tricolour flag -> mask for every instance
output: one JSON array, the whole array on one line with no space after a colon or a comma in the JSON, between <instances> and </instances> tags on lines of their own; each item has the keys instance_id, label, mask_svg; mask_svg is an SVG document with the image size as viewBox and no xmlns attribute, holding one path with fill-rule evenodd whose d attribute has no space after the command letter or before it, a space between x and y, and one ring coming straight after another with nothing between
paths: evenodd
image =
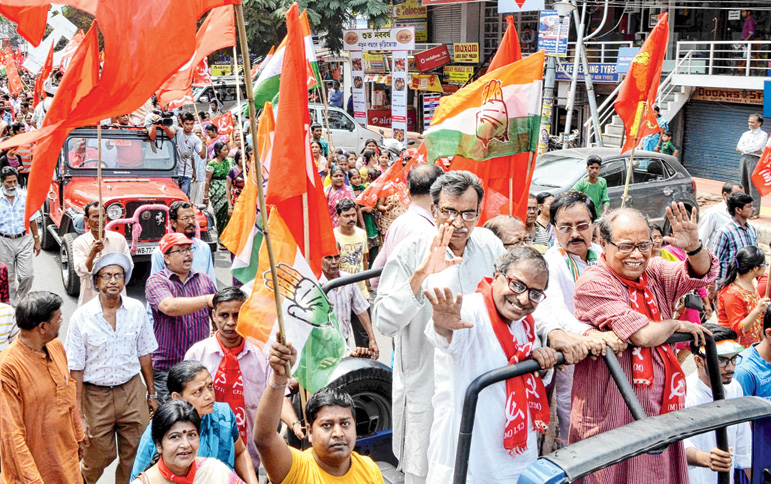
<instances>
[{"instance_id":1,"label":"tricolour flag","mask_svg":"<svg viewBox=\"0 0 771 484\"><path fill-rule=\"evenodd\" d=\"M263 237L263 230L258 197L256 172L254 170L255 162L250 161L251 165L243 190L236 203L229 223L221 235L222 242L234 256L231 268L231 272L235 278L244 284L248 284L255 279L258 270L259 252ZM259 120L258 129L258 153L264 167L269 167L271 155L272 139L275 128L275 122L271 103L266 103ZM263 183L265 187L268 178L266 169L263 169Z\"/></svg>"},{"instance_id":2,"label":"tricolour flag","mask_svg":"<svg viewBox=\"0 0 771 484\"><path fill-rule=\"evenodd\" d=\"M626 137L621 152L624 153L633 148L636 142L646 136L661 131L653 109L655 104L669 37L668 13L664 12L658 16L658 22L632 61L627 74L620 88L614 107L624 124Z\"/></svg>"},{"instance_id":3,"label":"tricolour flag","mask_svg":"<svg viewBox=\"0 0 771 484\"><path fill-rule=\"evenodd\" d=\"M332 372L345 353L345 343L330 303L298 247L277 208L272 206L268 225L278 271L279 291L282 298L281 306L284 319L287 342L291 342L298 351L298 358L292 372L302 387L314 393L326 386ZM242 308L238 323L238 332L267 353L275 339L278 326L274 291L266 245L262 245L259 258L260 263L251 295Z\"/></svg>"},{"instance_id":4,"label":"tricolour flag","mask_svg":"<svg viewBox=\"0 0 771 484\"><path fill-rule=\"evenodd\" d=\"M261 70L254 86L254 102L257 107L263 106L265 102L270 101L276 104L276 98L278 94L283 61L286 48L286 36L279 45L271 58L270 53L263 62ZM308 91L320 84L320 78L317 60L315 54L311 32L306 11L300 15L306 62L306 77Z\"/></svg>"},{"instance_id":5,"label":"tricolour flag","mask_svg":"<svg viewBox=\"0 0 771 484\"><path fill-rule=\"evenodd\" d=\"M274 54L275 50L275 46L271 46L270 50L263 60L260 63L253 66L250 73L252 80L256 82L258 75L262 70L263 67L269 63Z\"/></svg>"},{"instance_id":6,"label":"tricolour flag","mask_svg":"<svg viewBox=\"0 0 771 484\"><path fill-rule=\"evenodd\" d=\"M423 133L430 163L440 157L459 155L477 161L529 151L536 151L540 121L544 52L539 52L519 61L488 73L476 81L448 97L443 98L432 119L430 128Z\"/></svg>"}]
</instances>

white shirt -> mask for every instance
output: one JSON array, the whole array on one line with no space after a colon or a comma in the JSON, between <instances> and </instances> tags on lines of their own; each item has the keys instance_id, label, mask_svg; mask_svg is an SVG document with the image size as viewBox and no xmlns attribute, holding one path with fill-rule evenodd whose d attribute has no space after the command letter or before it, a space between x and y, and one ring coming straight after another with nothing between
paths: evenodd
<instances>
[{"instance_id":1,"label":"white shirt","mask_svg":"<svg viewBox=\"0 0 771 484\"><path fill-rule=\"evenodd\" d=\"M434 360L436 389L432 402L436 417L431 428L428 456L429 468L426 484L446 484L452 482L458 434L466 389L474 379L485 373L508 365L508 360L494 332L483 296L477 293L464 295L460 319L474 323L474 328L453 331L451 344L445 338L437 334L430 320L424 334L437 349ZM515 483L524 469L538 458L537 434L529 417L527 425L527 449L520 455L512 457L503 445L503 436L505 429L506 381L494 384L483 391L478 401L470 450L468 483ZM527 342L527 335L521 320L510 323L509 329L516 341L522 344ZM542 346L537 336L534 349Z\"/></svg>"},{"instance_id":2,"label":"white shirt","mask_svg":"<svg viewBox=\"0 0 771 484\"><path fill-rule=\"evenodd\" d=\"M13 307L4 303L0 303L0 351L4 350L18 336L19 330L15 320L15 311Z\"/></svg>"},{"instance_id":3,"label":"white shirt","mask_svg":"<svg viewBox=\"0 0 771 484\"><path fill-rule=\"evenodd\" d=\"M422 232L411 237L399 244L385 265L377 297L374 304L373 324L382 335L395 338L392 397L393 435L393 449L403 471L423 477L428 473L427 452L433 413L431 402L434 392L434 347L425 336L424 331L432 316L432 307L421 291L427 289L448 287L454 294L470 294L474 292L482 278L494 276L494 264L505 251L502 242L489 230L479 227L473 230L462 255L462 262L426 279L416 297L410 287L409 280L415 269L425 260L436 232ZM447 248L447 259L453 258L454 254Z\"/></svg>"},{"instance_id":4,"label":"white shirt","mask_svg":"<svg viewBox=\"0 0 771 484\"><path fill-rule=\"evenodd\" d=\"M70 320L65 346L69 370L74 371L83 371L83 382L101 386L112 386L125 384L142 370L138 358L152 353L158 347L152 326L142 303L132 298L122 297L122 306L117 310L115 331L104 318L100 300L98 296L75 310Z\"/></svg>"},{"instance_id":5,"label":"white shirt","mask_svg":"<svg viewBox=\"0 0 771 484\"><path fill-rule=\"evenodd\" d=\"M558 246L552 246L544 255L549 270L549 284L545 292L547 296L537 307L533 314L536 324L536 328L540 338L546 340L548 333L556 329L560 329L579 334L583 334L594 327L578 321L574 315L574 291L575 281L568 265ZM574 255L567 254L576 265L579 274L583 274L586 268L598 262L586 262ZM598 255L602 253L602 248L598 245L592 244L591 249Z\"/></svg>"},{"instance_id":6,"label":"white shirt","mask_svg":"<svg viewBox=\"0 0 771 484\"><path fill-rule=\"evenodd\" d=\"M748 469L752 467L751 457L752 453L752 437L750 425L747 421L727 428L728 440L729 447L733 448L734 454L734 467ZM713 401L712 391L704 382L699 379L698 373L694 372L686 378L687 390L685 404L685 408L708 403ZM708 453L717 446L715 432L711 431L694 436L684 440L685 449L693 447ZM691 484L713 484L717 482L717 473L706 467L688 466L689 479ZM724 386L726 399L739 398L744 396L742 389L738 381L734 380L729 384ZM733 473L730 472L730 482L733 482Z\"/></svg>"},{"instance_id":7,"label":"white shirt","mask_svg":"<svg viewBox=\"0 0 771 484\"><path fill-rule=\"evenodd\" d=\"M91 301L99 293L93 288L91 271L87 269L85 262L96 240L90 230L75 239L73 243L73 249L72 262L81 282L78 302L78 306L81 306L87 302ZM110 231L105 231L104 248L94 259L93 263L95 264L101 256L111 253L122 253L126 255L133 261L128 244L124 236L118 232ZM125 287L121 295L126 296Z\"/></svg>"},{"instance_id":8,"label":"white shirt","mask_svg":"<svg viewBox=\"0 0 771 484\"><path fill-rule=\"evenodd\" d=\"M699 214L698 230L700 239L705 247L712 247L717 231L733 219L728 212L725 199L719 203L708 208Z\"/></svg>"},{"instance_id":9,"label":"white shirt","mask_svg":"<svg viewBox=\"0 0 771 484\"><path fill-rule=\"evenodd\" d=\"M768 140L768 134L760 128L753 130L749 130L743 133L737 145L737 149L743 154L752 154L758 156L754 152L763 151Z\"/></svg>"},{"instance_id":10,"label":"white shirt","mask_svg":"<svg viewBox=\"0 0 771 484\"><path fill-rule=\"evenodd\" d=\"M369 309L370 305L357 284L348 284L334 289L327 293L328 300L332 303L334 312L338 320L339 328L345 340L350 345L349 339L352 335L351 315L352 311L357 315L361 314ZM330 281L323 272L318 282L323 285ZM340 270L338 277L346 276L350 274ZM355 349L355 342L353 346Z\"/></svg>"}]
</instances>

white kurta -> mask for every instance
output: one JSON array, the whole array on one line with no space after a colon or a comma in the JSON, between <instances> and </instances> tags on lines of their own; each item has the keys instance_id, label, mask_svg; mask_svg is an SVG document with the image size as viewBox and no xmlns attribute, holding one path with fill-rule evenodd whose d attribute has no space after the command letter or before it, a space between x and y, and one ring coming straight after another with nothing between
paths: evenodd
<instances>
[{"instance_id":1,"label":"white kurta","mask_svg":"<svg viewBox=\"0 0 771 484\"><path fill-rule=\"evenodd\" d=\"M728 441L729 447L733 448L734 454L734 467L745 469L751 468L752 440L751 428L749 422L727 427ZM686 408L708 403L713 401L712 391L704 382L699 379L698 373L694 372L686 378L687 390L685 404ZM707 453L717 446L715 432L711 431L694 436L684 440L684 446L686 450L692 446ZM706 467L688 466L689 479L691 484L715 484L717 480L717 474ZM745 396L738 381L734 380L729 384L724 386L726 399L739 398ZM730 473L731 482L733 483L733 473Z\"/></svg>"},{"instance_id":2,"label":"white kurta","mask_svg":"<svg viewBox=\"0 0 771 484\"><path fill-rule=\"evenodd\" d=\"M458 436L465 392L471 382L484 373L506 366L508 361L492 327L483 295L476 293L464 296L460 319L474 323L473 328L454 331L451 343L437 334L431 321L424 331L429 341L439 350L435 352L435 392L432 402L436 418L433 422L428 456L429 462L428 484L446 484L452 482ZM532 428L532 420L528 420L526 427L528 434L526 452L512 458L502 444L506 423L505 409L506 401L506 382L499 382L485 389L480 395L475 416L469 460L468 484L515 483L524 469L538 458L537 432ZM521 320L510 324L510 331L519 344L527 343L527 336ZM535 349L541 346L540 340L536 338ZM550 373L543 383L548 383Z\"/></svg>"},{"instance_id":3,"label":"white kurta","mask_svg":"<svg viewBox=\"0 0 771 484\"><path fill-rule=\"evenodd\" d=\"M427 455L431 425L433 418L431 399L434 394L434 349L424 335L424 331L431 318L432 307L421 291L415 296L409 284L409 278L426 257L435 234L422 232L400 243L385 265L382 275L373 313L373 324L382 335L395 338L392 397L393 435L393 449L403 472L423 477L428 473ZM421 289L448 287L454 293L472 294L483 278L493 276L495 263L504 252L502 242L489 230L477 227L471 233L462 257L462 262L426 279ZM448 248L447 259L454 257Z\"/></svg>"}]
</instances>

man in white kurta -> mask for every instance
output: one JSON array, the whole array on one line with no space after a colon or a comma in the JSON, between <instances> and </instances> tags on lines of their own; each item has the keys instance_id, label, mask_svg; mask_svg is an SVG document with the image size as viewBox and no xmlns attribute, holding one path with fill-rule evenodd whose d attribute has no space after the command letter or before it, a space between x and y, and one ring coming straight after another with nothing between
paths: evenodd
<instances>
[{"instance_id":1,"label":"man in white kurta","mask_svg":"<svg viewBox=\"0 0 771 484\"><path fill-rule=\"evenodd\" d=\"M707 432L685 439L684 444L688 466L690 484L717 484L718 475L715 470L722 459L727 468L735 467L748 470L752 468L752 431L748 421L727 428L728 444L733 451L733 460L717 448L715 432ZM735 339L737 334L732 330L709 323L704 324L712 331L716 344L720 366L720 371L726 399L743 397L744 393L739 382L733 379L738 354L745 349ZM685 402L685 408L712 402L713 398L706 366L706 360L703 347L699 349L691 344L697 371L686 378L687 391ZM729 472L731 484L733 481L733 469Z\"/></svg>"},{"instance_id":2,"label":"man in white kurta","mask_svg":"<svg viewBox=\"0 0 771 484\"><path fill-rule=\"evenodd\" d=\"M469 172L455 171L441 176L432 187L431 194L434 201L436 223L439 231L433 234L422 232L402 242L395 250L384 267L373 312L374 325L381 334L395 339L392 395L393 449L408 484L424 482L428 471L427 455L433 414L431 399L434 394L434 349L423 333L431 317L432 309L422 291L433 287L448 287L455 293L472 293L483 278L492 276L495 263L504 251L502 243L488 230L475 227L484 191L478 178Z\"/></svg>"},{"instance_id":3,"label":"man in white kurta","mask_svg":"<svg viewBox=\"0 0 771 484\"><path fill-rule=\"evenodd\" d=\"M436 388L432 403L437 417L432 424L429 451L429 472L426 482L430 484L446 484L452 482L460 423L466 389L474 379L485 373L508 365L509 361L493 328L484 294L492 285L492 298L497 312L518 345L525 345L528 341L527 325L534 324L529 316L538 304L536 295L547 286L548 272L542 256L533 248L525 247L508 251L497 264L495 277L481 282L478 292L455 299L457 293L440 290L426 294L433 306L433 320L425 329L426 338L438 349L435 353L435 374ZM505 381L492 385L480 394L477 406L469 458L468 484L515 483L525 468L538 458L537 432L533 427L533 412L529 413L525 427L527 434L527 445L522 453L513 456L504 446L504 435L507 424L507 385ZM557 353L552 349L543 347L532 329L534 340L532 356L547 370L556 363ZM513 286L524 292L514 292ZM543 403L547 406L544 390Z\"/></svg>"}]
</instances>

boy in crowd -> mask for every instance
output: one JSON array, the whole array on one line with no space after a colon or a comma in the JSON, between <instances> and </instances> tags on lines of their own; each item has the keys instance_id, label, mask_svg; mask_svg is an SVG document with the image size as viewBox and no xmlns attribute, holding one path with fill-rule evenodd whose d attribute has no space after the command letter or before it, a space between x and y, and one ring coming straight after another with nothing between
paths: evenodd
<instances>
[{"instance_id":1,"label":"boy in crowd","mask_svg":"<svg viewBox=\"0 0 771 484\"><path fill-rule=\"evenodd\" d=\"M672 131L664 131L661 135L658 145L654 149L655 152L660 152L664 154L670 155L677 158L679 154L679 150L677 148L672 142Z\"/></svg>"},{"instance_id":2,"label":"boy in crowd","mask_svg":"<svg viewBox=\"0 0 771 484\"><path fill-rule=\"evenodd\" d=\"M586 161L588 177L577 182L572 188L574 191L583 192L593 200L595 207L597 217L604 216L609 209L610 203L607 186L607 182L604 178L599 176L602 165L602 159L596 155L590 155Z\"/></svg>"}]
</instances>

